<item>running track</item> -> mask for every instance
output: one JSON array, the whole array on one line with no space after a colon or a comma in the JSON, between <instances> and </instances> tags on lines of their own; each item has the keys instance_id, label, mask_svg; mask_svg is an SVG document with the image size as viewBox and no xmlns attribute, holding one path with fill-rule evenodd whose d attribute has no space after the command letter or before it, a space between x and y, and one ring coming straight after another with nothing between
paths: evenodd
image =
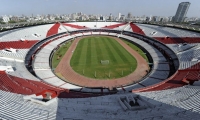
<instances>
[{"instance_id":1,"label":"running track","mask_svg":"<svg viewBox=\"0 0 200 120\"><path fill-rule=\"evenodd\" d=\"M134 83L135 82L139 80L148 73L146 73L146 70L149 70L149 68L148 64L145 59L134 50L121 40L119 39L120 38L112 37L113 38L123 46L130 54L134 56L138 64L137 63L137 67L135 71L129 75L124 77L110 80L95 80L97 79L88 78L77 73L71 68L70 64L70 60L73 54L72 50L73 51L75 50L78 43L80 39L84 38L76 38L64 56L57 67L55 71L57 73L61 73L64 78L70 83L80 86L87 87L100 87L112 89L114 87L119 87ZM107 36L110 37L112 36Z\"/></svg>"}]
</instances>

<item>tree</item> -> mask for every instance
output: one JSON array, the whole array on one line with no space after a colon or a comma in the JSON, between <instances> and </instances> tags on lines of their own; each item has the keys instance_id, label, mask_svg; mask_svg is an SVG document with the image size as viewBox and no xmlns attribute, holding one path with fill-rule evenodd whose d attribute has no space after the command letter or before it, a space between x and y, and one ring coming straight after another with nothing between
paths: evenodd
<instances>
[{"instance_id":1,"label":"tree","mask_svg":"<svg viewBox=\"0 0 200 120\"><path fill-rule=\"evenodd\" d=\"M12 20L7 23L15 23L17 22Z\"/></svg>"}]
</instances>

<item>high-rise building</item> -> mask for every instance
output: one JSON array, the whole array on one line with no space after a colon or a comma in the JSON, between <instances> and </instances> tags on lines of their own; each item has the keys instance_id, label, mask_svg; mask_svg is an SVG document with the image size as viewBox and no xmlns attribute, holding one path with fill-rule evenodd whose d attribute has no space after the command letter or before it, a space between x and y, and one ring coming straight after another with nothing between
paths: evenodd
<instances>
[{"instance_id":1,"label":"high-rise building","mask_svg":"<svg viewBox=\"0 0 200 120\"><path fill-rule=\"evenodd\" d=\"M118 19L122 18L121 17L121 13L118 14Z\"/></svg>"},{"instance_id":2,"label":"high-rise building","mask_svg":"<svg viewBox=\"0 0 200 120\"><path fill-rule=\"evenodd\" d=\"M186 17L186 15L188 11L189 7L191 3L189 2L181 2L178 7L177 12L176 10L176 15L174 16L174 20L172 21L177 22L183 22L185 17Z\"/></svg>"},{"instance_id":3,"label":"high-rise building","mask_svg":"<svg viewBox=\"0 0 200 120\"><path fill-rule=\"evenodd\" d=\"M133 15L129 12L127 16L127 17L129 20L132 16Z\"/></svg>"},{"instance_id":4,"label":"high-rise building","mask_svg":"<svg viewBox=\"0 0 200 120\"><path fill-rule=\"evenodd\" d=\"M109 20L113 20L112 12L111 14L110 12L109 19Z\"/></svg>"},{"instance_id":5,"label":"high-rise building","mask_svg":"<svg viewBox=\"0 0 200 120\"><path fill-rule=\"evenodd\" d=\"M121 15L120 20L125 20L125 15Z\"/></svg>"},{"instance_id":6,"label":"high-rise building","mask_svg":"<svg viewBox=\"0 0 200 120\"><path fill-rule=\"evenodd\" d=\"M106 18L102 15L100 15L99 19L100 21L104 21L105 19Z\"/></svg>"}]
</instances>

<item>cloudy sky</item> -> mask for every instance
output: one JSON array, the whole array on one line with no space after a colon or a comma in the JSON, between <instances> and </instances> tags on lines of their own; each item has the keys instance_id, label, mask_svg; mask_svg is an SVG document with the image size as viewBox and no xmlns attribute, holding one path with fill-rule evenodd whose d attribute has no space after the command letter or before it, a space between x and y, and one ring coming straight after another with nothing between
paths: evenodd
<instances>
[{"instance_id":1,"label":"cloudy sky","mask_svg":"<svg viewBox=\"0 0 200 120\"><path fill-rule=\"evenodd\" d=\"M190 2L191 4L187 16L190 17L200 17L200 0L190 0L186 1L180 0L0 0L1 1L0 8L0 15L20 15L25 14L23 15L40 14L66 14L78 12L82 12L88 14L99 14L108 15L111 13L116 16L119 12L123 14L127 15L128 12L130 12L135 16L149 15L166 16L174 16L176 12L179 3L182 2Z\"/></svg>"}]
</instances>

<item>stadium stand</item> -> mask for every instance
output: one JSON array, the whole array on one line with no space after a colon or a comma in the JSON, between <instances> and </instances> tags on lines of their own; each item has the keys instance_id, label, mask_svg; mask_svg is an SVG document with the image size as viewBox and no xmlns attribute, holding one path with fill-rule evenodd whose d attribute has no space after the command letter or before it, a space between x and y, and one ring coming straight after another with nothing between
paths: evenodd
<instances>
[{"instance_id":1,"label":"stadium stand","mask_svg":"<svg viewBox=\"0 0 200 120\"><path fill-rule=\"evenodd\" d=\"M54 24L48 31L46 37L48 37L58 33L58 29L60 26L60 24L58 23Z\"/></svg>"},{"instance_id":2,"label":"stadium stand","mask_svg":"<svg viewBox=\"0 0 200 120\"><path fill-rule=\"evenodd\" d=\"M77 29L87 29L87 27L85 26L76 25L72 24L65 23L62 25L66 26Z\"/></svg>"},{"instance_id":3,"label":"stadium stand","mask_svg":"<svg viewBox=\"0 0 200 120\"><path fill-rule=\"evenodd\" d=\"M29 40L19 41L21 40L17 41L13 41L5 42L0 42L0 49L10 48L19 49L26 49L31 48L34 44L38 42L38 40L33 40L27 41Z\"/></svg>"},{"instance_id":4,"label":"stadium stand","mask_svg":"<svg viewBox=\"0 0 200 120\"><path fill-rule=\"evenodd\" d=\"M130 25L132 29L132 31L140 34L145 35L145 32L144 34L143 30L133 23L130 23Z\"/></svg>"},{"instance_id":5,"label":"stadium stand","mask_svg":"<svg viewBox=\"0 0 200 120\"><path fill-rule=\"evenodd\" d=\"M126 23L119 23L121 24L116 24L107 26L107 25L104 27L101 28L112 29L117 28L121 26L128 24Z\"/></svg>"},{"instance_id":6,"label":"stadium stand","mask_svg":"<svg viewBox=\"0 0 200 120\"><path fill-rule=\"evenodd\" d=\"M0 33L0 112L0 119L10 120L19 119L46 119L50 120L59 119L103 119L114 119L118 120L132 118L144 120L155 119L174 119L178 120L189 119L197 120L200 116L199 103L200 93L199 80L200 78L199 73L200 69L199 58L199 46L200 34L198 33L169 27L134 23L106 22L73 22L71 23L59 23L20 28L3 32ZM138 46L148 54L152 60L150 64L151 68L147 76L137 82L118 87L113 90L106 88L89 88L82 86L78 86L64 81L56 76L51 69L49 58L53 50L62 43L71 39L88 35L105 35L119 37L130 41ZM48 101L43 103L44 97L53 97ZM126 80L131 79L127 77Z\"/></svg>"},{"instance_id":7,"label":"stadium stand","mask_svg":"<svg viewBox=\"0 0 200 120\"><path fill-rule=\"evenodd\" d=\"M41 25L29 27L21 28L18 30L13 30L6 32L7 33L2 35L0 40L1 42L5 41L6 42L11 41L26 40L30 41L31 40L40 40L46 38L47 31L51 28L52 24L49 24L45 25Z\"/></svg>"},{"instance_id":8,"label":"stadium stand","mask_svg":"<svg viewBox=\"0 0 200 120\"><path fill-rule=\"evenodd\" d=\"M198 99L196 99L198 95L199 94L195 95L195 93L199 93L199 87L187 86L188 87L184 87L168 90L153 92L145 92L133 94L125 94L104 96L91 98L75 99L58 99L58 110L57 119L63 119L61 118L72 119L80 119L84 118L93 119L97 118L102 119L118 119L116 120L124 119L128 119L132 118L144 120L155 119L191 119L198 119L199 115L199 108L194 106L198 106ZM124 98L125 101L131 101L129 100L137 99L138 101L142 100L146 101L149 106L147 109L139 110L129 110L129 106L125 103L123 107L119 102L119 98ZM191 106L185 106L190 104L187 104L192 101L193 99L193 105ZM79 117L73 112L79 113ZM68 105L66 106L62 106L63 104ZM87 117L90 116L90 118ZM68 113L67 115L65 114ZM160 114L163 113L165 114Z\"/></svg>"},{"instance_id":9,"label":"stadium stand","mask_svg":"<svg viewBox=\"0 0 200 120\"><path fill-rule=\"evenodd\" d=\"M179 29L168 27L158 26L154 25L142 24L136 24L137 26L143 30L146 36L153 37L161 37L165 38L163 37L179 38L182 37L180 38L189 37L196 37L196 38L200 37L200 34L198 33L185 30ZM150 33L155 32L157 33L153 35L153 34Z\"/></svg>"}]
</instances>

